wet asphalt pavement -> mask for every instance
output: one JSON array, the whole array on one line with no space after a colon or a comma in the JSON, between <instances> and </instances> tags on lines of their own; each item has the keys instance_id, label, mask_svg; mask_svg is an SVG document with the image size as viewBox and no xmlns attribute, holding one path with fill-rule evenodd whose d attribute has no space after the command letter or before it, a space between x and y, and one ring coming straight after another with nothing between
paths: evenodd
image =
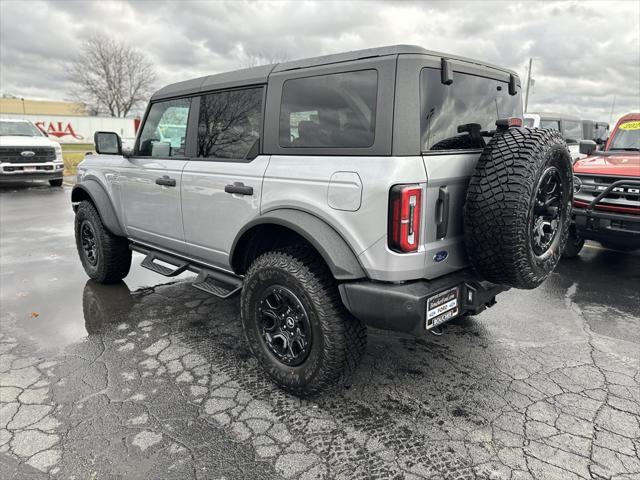
<instances>
[{"instance_id":1,"label":"wet asphalt pavement","mask_svg":"<svg viewBox=\"0 0 640 480\"><path fill-rule=\"evenodd\" d=\"M103 286L88 281L75 252L69 188L0 187L0 479L144 479L415 478L458 479L485 478L508 479L640 478L640 252L626 254L588 245L576 261L563 261L548 281L535 291L509 291L499 297L497 305L479 316L453 322L440 338L429 334L421 338L370 330L367 352L348 389L304 401L282 392L265 379L248 351L240 327L238 298L223 301L192 288L187 274L172 282L138 266L142 257L135 255L131 273L121 285Z\"/></svg>"}]
</instances>

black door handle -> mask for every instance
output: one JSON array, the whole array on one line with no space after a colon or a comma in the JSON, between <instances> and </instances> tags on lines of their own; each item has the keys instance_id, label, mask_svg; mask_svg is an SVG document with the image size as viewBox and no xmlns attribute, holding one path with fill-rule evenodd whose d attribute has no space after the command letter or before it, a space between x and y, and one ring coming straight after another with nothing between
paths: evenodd
<instances>
[{"instance_id":1,"label":"black door handle","mask_svg":"<svg viewBox=\"0 0 640 480\"><path fill-rule=\"evenodd\" d=\"M155 182L158 185L173 187L177 186L176 185L176 180L166 175L156 179Z\"/></svg>"},{"instance_id":2,"label":"black door handle","mask_svg":"<svg viewBox=\"0 0 640 480\"><path fill-rule=\"evenodd\" d=\"M436 238L439 239L444 238L447 234L449 218L449 213L450 195L447 186L441 186L439 189L438 199L436 205L437 205L436 216L436 223L437 227L436 232Z\"/></svg>"},{"instance_id":3,"label":"black door handle","mask_svg":"<svg viewBox=\"0 0 640 480\"><path fill-rule=\"evenodd\" d=\"M249 186L245 186L242 182L236 182L232 185L225 185L225 192L227 193L245 195L253 195L253 187Z\"/></svg>"}]
</instances>

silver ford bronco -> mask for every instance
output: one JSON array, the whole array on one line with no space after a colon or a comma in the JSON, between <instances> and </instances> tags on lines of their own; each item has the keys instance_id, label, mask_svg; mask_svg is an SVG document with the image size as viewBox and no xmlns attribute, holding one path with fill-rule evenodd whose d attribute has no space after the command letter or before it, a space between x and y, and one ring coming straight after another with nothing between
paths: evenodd
<instances>
[{"instance_id":1,"label":"silver ford bronco","mask_svg":"<svg viewBox=\"0 0 640 480\"><path fill-rule=\"evenodd\" d=\"M366 326L420 334L462 315L474 315L494 304L496 295L509 288L536 288L555 267L567 239L572 195L571 156L558 131L522 128L522 103L519 78L514 72L474 60L432 52L416 46L392 46L258 67L194 79L166 86L152 96L132 152L124 150L116 133L96 132L96 155L88 155L78 168L78 182L72 192L78 253L88 275L100 283L118 282L129 273L132 249L145 255L142 266L169 277L188 270L198 274L192 286L226 299L240 290L241 317L248 344L268 375L283 388L298 395L310 395L338 383L356 367L366 345Z\"/></svg>"}]
</instances>

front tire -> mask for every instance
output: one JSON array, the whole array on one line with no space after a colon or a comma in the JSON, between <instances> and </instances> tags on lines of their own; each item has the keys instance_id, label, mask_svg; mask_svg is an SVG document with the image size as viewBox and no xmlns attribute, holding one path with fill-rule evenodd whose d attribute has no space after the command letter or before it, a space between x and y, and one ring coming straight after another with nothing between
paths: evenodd
<instances>
[{"instance_id":1,"label":"front tire","mask_svg":"<svg viewBox=\"0 0 640 480\"><path fill-rule=\"evenodd\" d=\"M322 259L310 249L303 247L292 247L265 253L253 262L246 274L241 299L241 307L243 327L250 348L268 375L282 388L294 394L303 396L315 394L336 384L351 373L358 364L366 348L366 327L347 312L340 299L336 283Z\"/></svg>"},{"instance_id":2,"label":"front tire","mask_svg":"<svg viewBox=\"0 0 640 480\"><path fill-rule=\"evenodd\" d=\"M569 233L565 247L563 251L563 258L576 258L579 254L583 247L585 242L584 238L578 235L574 226L572 225L569 229Z\"/></svg>"},{"instance_id":3,"label":"front tire","mask_svg":"<svg viewBox=\"0 0 640 480\"><path fill-rule=\"evenodd\" d=\"M75 233L77 250L86 273L89 277L97 282L106 284L119 282L128 274L131 263L131 253L127 239L113 234L106 229L94 205L90 202L85 200L78 205L75 218Z\"/></svg>"}]
</instances>

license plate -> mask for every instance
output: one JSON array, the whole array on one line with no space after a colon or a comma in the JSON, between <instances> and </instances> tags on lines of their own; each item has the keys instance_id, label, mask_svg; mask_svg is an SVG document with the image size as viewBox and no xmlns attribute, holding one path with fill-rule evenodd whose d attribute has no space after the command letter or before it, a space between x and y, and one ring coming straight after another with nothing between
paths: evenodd
<instances>
[{"instance_id":1,"label":"license plate","mask_svg":"<svg viewBox=\"0 0 640 480\"><path fill-rule=\"evenodd\" d=\"M458 303L459 291L459 287L453 287L430 297L427 301L426 330L428 330L437 326L455 317L459 314L459 307Z\"/></svg>"},{"instance_id":2,"label":"license plate","mask_svg":"<svg viewBox=\"0 0 640 480\"><path fill-rule=\"evenodd\" d=\"M36 171L36 167L32 166L26 166L28 167L23 167L23 171L26 172L34 172Z\"/></svg>"}]
</instances>

